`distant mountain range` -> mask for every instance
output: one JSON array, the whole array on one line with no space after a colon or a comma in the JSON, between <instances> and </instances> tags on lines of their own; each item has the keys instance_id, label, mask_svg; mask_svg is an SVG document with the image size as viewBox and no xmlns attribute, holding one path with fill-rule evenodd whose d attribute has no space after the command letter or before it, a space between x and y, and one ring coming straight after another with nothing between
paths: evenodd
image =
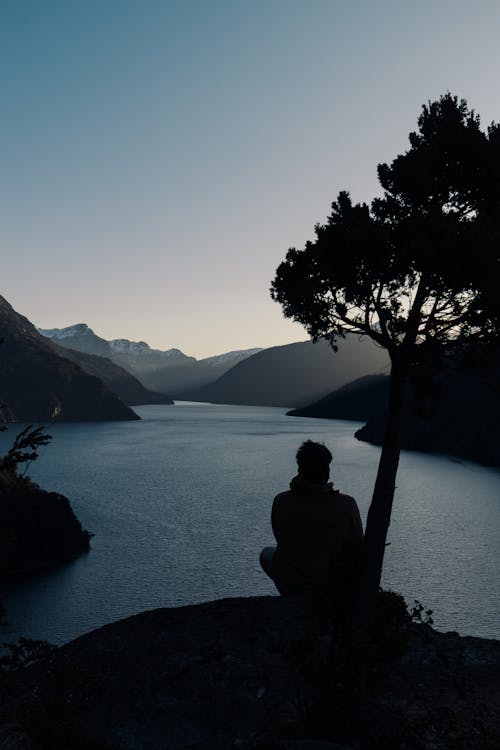
<instances>
[{"instance_id":1,"label":"distant mountain range","mask_svg":"<svg viewBox=\"0 0 500 750\"><path fill-rule=\"evenodd\" d=\"M187 356L177 349L171 349L164 351L153 349L144 341L135 342L125 339L106 340L100 337L85 323L80 323L64 328L38 329L41 334L64 347L85 353L106 357L129 371L147 372L167 365L182 364L189 362L196 362L195 358Z\"/></svg>"},{"instance_id":2,"label":"distant mountain range","mask_svg":"<svg viewBox=\"0 0 500 750\"><path fill-rule=\"evenodd\" d=\"M147 343L120 339L108 341L99 337L85 324L39 332L28 319L18 313L0 295L0 404L8 405L0 409L0 420L39 421L81 421L138 419L129 404L172 403L166 387L178 398L228 404L296 406L291 415L350 419L368 422L355 436L380 445L383 437L388 385L388 361L386 352L367 339L350 336L339 342L339 351L334 354L326 341L297 343L265 349L238 350L198 361L177 349L163 351L151 349ZM500 417L500 355L487 372L461 368L449 369L436 378L436 398L424 405L427 415L422 419L422 403L415 404L410 390L404 416L402 443L403 448L449 453L500 467L500 454L496 433Z\"/></svg>"},{"instance_id":3,"label":"distant mountain range","mask_svg":"<svg viewBox=\"0 0 500 750\"><path fill-rule=\"evenodd\" d=\"M130 420L139 418L128 406L97 377L87 372L78 364L66 357L61 356L60 349L40 334L29 320L15 311L4 298L0 296L0 338L4 340L0 347L0 400L8 406L8 411L0 409L0 417L22 421L67 421Z\"/></svg>"},{"instance_id":4,"label":"distant mountain range","mask_svg":"<svg viewBox=\"0 0 500 750\"><path fill-rule=\"evenodd\" d=\"M62 328L36 330L26 319L18 316L4 300L4 311L10 310L11 327L23 332L23 374L13 379L11 386L27 377L37 384L43 380L37 368L39 363L34 354L34 340L37 351L43 350L45 360L56 357L60 367L80 378L89 378L107 394L117 396L126 404L172 403L170 394L180 399L232 404L283 406L302 406L359 377L383 371L387 364L387 354L367 339L350 336L339 342L339 351L335 354L324 339L315 344L309 341L262 349L237 350L199 360L188 356L178 349L154 350L145 342L134 342L127 339L106 340L97 335L84 323ZM95 406L93 416L83 417L89 411L83 407L77 410L78 396L74 398L74 411L70 410L66 393L64 409L61 405L60 388L50 385L51 392L56 394L44 409L34 408L27 384L19 397L6 387L7 380L5 372L0 379L0 396L9 403L13 414L20 419L54 419L107 418L96 416L100 410Z\"/></svg>"},{"instance_id":5,"label":"distant mountain range","mask_svg":"<svg viewBox=\"0 0 500 750\"><path fill-rule=\"evenodd\" d=\"M148 388L161 393L177 396L180 391L212 382L240 361L260 351L260 348L233 351L199 360L186 354L175 348L164 350L152 349L145 341L135 342L125 339L106 340L96 335L84 322L64 328L39 329L40 333L62 346L84 353L106 357L135 376Z\"/></svg>"},{"instance_id":6,"label":"distant mountain range","mask_svg":"<svg viewBox=\"0 0 500 750\"><path fill-rule=\"evenodd\" d=\"M302 406L363 375L380 372L386 368L388 361L386 352L366 338L361 340L355 336L348 336L339 342L339 349L336 354L324 339L315 344L310 341L296 343L266 349L238 363L213 383L194 389L188 389L179 395L184 399L217 403L278 406Z\"/></svg>"}]
</instances>

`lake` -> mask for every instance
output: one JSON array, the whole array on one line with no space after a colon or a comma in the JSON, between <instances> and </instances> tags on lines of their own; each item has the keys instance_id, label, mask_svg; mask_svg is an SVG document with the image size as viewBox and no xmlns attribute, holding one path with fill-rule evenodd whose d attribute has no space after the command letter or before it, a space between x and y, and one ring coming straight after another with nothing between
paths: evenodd
<instances>
[{"instance_id":1,"label":"lake","mask_svg":"<svg viewBox=\"0 0 500 750\"><path fill-rule=\"evenodd\" d=\"M71 563L4 587L0 596L7 609L7 624L0 627L0 640L9 640L22 635L61 644L89 630L146 609L197 603L215 598L275 594L275 588L259 568L258 557L261 548L274 542L269 522L273 496L287 488L295 469L294 455L300 443L308 438L325 442L334 454L332 477L337 488L356 497L365 523L380 450L353 438L358 422L285 417L286 409L182 403L171 406L137 406L142 422L60 424L49 426L53 439L28 472L44 488L66 494L84 527L94 532L90 552ZM500 639L500 471L442 456L402 452L382 585L403 593L409 602L417 599L434 611L435 628ZM0 435L0 450L9 445L20 426L16 425Z\"/></svg>"}]
</instances>

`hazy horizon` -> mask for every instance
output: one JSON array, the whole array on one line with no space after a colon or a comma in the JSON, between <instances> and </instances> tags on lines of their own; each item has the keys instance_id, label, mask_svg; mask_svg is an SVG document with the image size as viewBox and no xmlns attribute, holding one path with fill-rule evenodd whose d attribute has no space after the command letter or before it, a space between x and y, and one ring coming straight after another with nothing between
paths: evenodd
<instances>
[{"instance_id":1,"label":"hazy horizon","mask_svg":"<svg viewBox=\"0 0 500 750\"><path fill-rule=\"evenodd\" d=\"M20 1L2 3L0 80L4 103L0 130L4 147L0 205L3 239L1 296L40 328L60 328L84 321L102 338L144 340L156 349L178 348L198 359L231 350L280 345L308 339L303 328L283 319L281 308L269 298L269 285L289 246L303 247L317 221L324 221L339 190L348 189L355 200L370 200L379 192L375 167L405 150L423 103L451 90L479 112L484 126L500 118L496 97L500 6L492 0L481 0L473 5L463 0L423 1L417 5L387 0L377 3L324 0L209 0L149 0L141 5L131 0Z\"/></svg>"}]
</instances>

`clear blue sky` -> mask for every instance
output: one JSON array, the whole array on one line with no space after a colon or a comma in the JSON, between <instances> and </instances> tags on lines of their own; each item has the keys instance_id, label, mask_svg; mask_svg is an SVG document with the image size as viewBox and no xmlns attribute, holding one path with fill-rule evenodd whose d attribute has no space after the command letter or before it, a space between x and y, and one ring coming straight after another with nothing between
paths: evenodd
<instances>
[{"instance_id":1,"label":"clear blue sky","mask_svg":"<svg viewBox=\"0 0 500 750\"><path fill-rule=\"evenodd\" d=\"M314 223L325 219L338 190L349 189L356 200L370 200L377 192L376 165L404 150L422 104L449 90L466 99L481 114L483 125L499 119L500 5L496 0L345 1L321 0L0 0L1 184L0 216L2 241L0 293L39 327L58 327L85 321L104 338L144 339L157 348L178 347L195 356L206 356L232 349L279 344L306 338L303 329L283 319L280 307L269 299L268 289L276 267L290 245L301 247L312 234Z\"/></svg>"}]
</instances>

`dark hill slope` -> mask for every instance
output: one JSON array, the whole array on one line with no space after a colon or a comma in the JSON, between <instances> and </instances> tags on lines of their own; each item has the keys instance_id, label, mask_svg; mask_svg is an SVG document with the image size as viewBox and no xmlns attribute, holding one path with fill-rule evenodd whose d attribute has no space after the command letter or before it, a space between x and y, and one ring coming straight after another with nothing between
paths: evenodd
<instances>
[{"instance_id":1,"label":"dark hill slope","mask_svg":"<svg viewBox=\"0 0 500 750\"><path fill-rule=\"evenodd\" d=\"M0 296L0 338L4 338L0 350L0 399L9 405L10 413L19 421L90 421L139 419L137 415L128 407L97 378L84 372L78 365L59 355L48 341L40 335L28 319L14 311L4 298Z\"/></svg>"},{"instance_id":2,"label":"dark hill slope","mask_svg":"<svg viewBox=\"0 0 500 750\"><path fill-rule=\"evenodd\" d=\"M367 375L343 386L313 404L288 412L288 416L296 416L365 421L371 417L385 412L387 402L389 378L385 375Z\"/></svg>"},{"instance_id":3,"label":"dark hill slope","mask_svg":"<svg viewBox=\"0 0 500 750\"><path fill-rule=\"evenodd\" d=\"M437 378L432 398L416 399L413 392L409 390L403 417L401 444L404 449L440 453L447 453L489 465L500 466L500 446L497 437L498 425L500 421L500 376L496 370L481 374L471 369L447 370ZM355 433L358 439L378 445L382 444L384 431L388 389L388 378L384 376L373 376L360 379L341 388L321 400L306 407L288 412L292 416L299 416L366 421L366 425Z\"/></svg>"},{"instance_id":4,"label":"dark hill slope","mask_svg":"<svg viewBox=\"0 0 500 750\"><path fill-rule=\"evenodd\" d=\"M500 466L500 444L498 438L498 425L500 421L500 379L497 373L482 375L470 370L454 370L445 373L436 380L437 391L433 401L415 404L413 398L408 399L403 417L402 447L406 449L449 454L488 465ZM370 418L365 426L356 432L356 438L378 445L382 444L385 425L385 414L378 414Z\"/></svg>"},{"instance_id":5,"label":"dark hill slope","mask_svg":"<svg viewBox=\"0 0 500 750\"><path fill-rule=\"evenodd\" d=\"M276 406L301 406L323 396L348 382L367 374L379 371L387 365L387 355L382 349L378 348L368 339L359 340L356 336L351 336L339 342L339 352L334 353L328 343L322 340L315 344L310 341L269 348L257 353L234 366L215 382L204 387L185 391L179 398L217 403Z\"/></svg>"},{"instance_id":6,"label":"dark hill slope","mask_svg":"<svg viewBox=\"0 0 500 750\"><path fill-rule=\"evenodd\" d=\"M229 367L219 367L199 361L195 361L184 364L175 364L146 372L140 373L141 380L147 387L154 390L172 394L176 398L183 398L182 394L189 390L209 385L218 379Z\"/></svg>"},{"instance_id":7,"label":"dark hill slope","mask_svg":"<svg viewBox=\"0 0 500 750\"><path fill-rule=\"evenodd\" d=\"M126 404L130 406L144 404L173 404L172 398L166 394L154 392L144 387L138 379L106 357L97 355L88 354L78 351L62 347L53 342L52 346L60 355L78 365L89 374L99 378L102 382Z\"/></svg>"}]
</instances>

